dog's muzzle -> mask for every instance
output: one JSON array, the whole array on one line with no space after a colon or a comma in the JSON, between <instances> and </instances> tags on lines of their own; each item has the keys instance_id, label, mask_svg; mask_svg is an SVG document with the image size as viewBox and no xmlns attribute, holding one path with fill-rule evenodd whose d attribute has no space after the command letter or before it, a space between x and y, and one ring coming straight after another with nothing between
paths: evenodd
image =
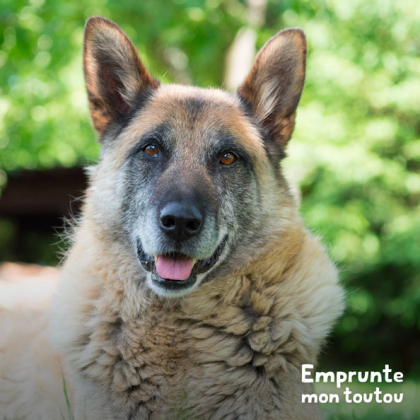
<instances>
[{"instance_id":1,"label":"dog's muzzle","mask_svg":"<svg viewBox=\"0 0 420 420\"><path fill-rule=\"evenodd\" d=\"M198 275L206 273L216 264L224 250L227 240L227 235L218 246L212 255L208 258L199 260L195 260L191 257L177 252L172 252L164 255L154 256L148 255L144 250L139 239L137 245L137 252L138 258L142 266L146 271L151 273L153 285L168 291L181 291L189 289L196 283ZM192 264L188 277L180 275L182 279L164 278L158 273L162 273L169 272L161 262L166 259L165 264L169 265L173 260L173 264L181 266L188 264ZM176 274L176 268L172 271ZM185 268L182 270L177 270L185 272ZM159 258L162 258L160 263ZM171 276L176 278L176 275Z\"/></svg>"}]
</instances>

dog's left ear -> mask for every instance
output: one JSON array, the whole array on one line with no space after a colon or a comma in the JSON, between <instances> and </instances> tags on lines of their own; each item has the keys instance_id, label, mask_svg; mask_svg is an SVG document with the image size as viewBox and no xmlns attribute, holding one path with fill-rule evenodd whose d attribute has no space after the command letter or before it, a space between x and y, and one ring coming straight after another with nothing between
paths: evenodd
<instances>
[{"instance_id":1,"label":"dog's left ear","mask_svg":"<svg viewBox=\"0 0 420 420\"><path fill-rule=\"evenodd\" d=\"M293 131L297 106L302 92L305 76L306 54L307 49L305 35L301 29L287 29L281 31L267 42L258 54L251 70L243 84L238 90L238 94L250 105L256 118L262 126L266 128L271 139L285 147Z\"/></svg>"},{"instance_id":2,"label":"dog's left ear","mask_svg":"<svg viewBox=\"0 0 420 420\"><path fill-rule=\"evenodd\" d=\"M128 116L131 110L142 94L158 86L159 82L152 78L141 62L134 46L128 37L117 25L105 18L97 16L88 19L85 27L84 50L84 72L92 123L99 134L103 134L106 129L112 121L121 120Z\"/></svg>"}]
</instances>

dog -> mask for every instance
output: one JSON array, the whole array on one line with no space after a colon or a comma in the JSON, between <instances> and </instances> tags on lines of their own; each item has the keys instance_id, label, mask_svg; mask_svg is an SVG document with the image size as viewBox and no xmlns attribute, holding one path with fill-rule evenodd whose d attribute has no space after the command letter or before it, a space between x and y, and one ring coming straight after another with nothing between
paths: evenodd
<instances>
[{"instance_id":1,"label":"dog","mask_svg":"<svg viewBox=\"0 0 420 420\"><path fill-rule=\"evenodd\" d=\"M314 392L308 383L301 383L301 364L315 363L324 341L343 309L343 291L337 280L337 271L318 239L306 230L298 213L297 203L282 173L281 163L294 128L297 107L304 84L307 44L301 29L285 29L269 40L258 54L247 78L234 95L220 90L161 84L148 73L129 38L117 25L99 16L87 20L84 43L84 71L91 118L102 145L100 162L89 170L90 181L80 219L73 233L71 248L62 269L57 292L52 301L48 323L31 317L23 319L29 338L22 338L25 329L14 328L2 346L3 360L0 379L0 413L8 418L53 419L71 410L76 420L210 419L302 420L323 418L317 405L301 403L302 394ZM10 314L1 315L8 325L17 325ZM25 358L15 350L25 346Z\"/></svg>"}]
</instances>

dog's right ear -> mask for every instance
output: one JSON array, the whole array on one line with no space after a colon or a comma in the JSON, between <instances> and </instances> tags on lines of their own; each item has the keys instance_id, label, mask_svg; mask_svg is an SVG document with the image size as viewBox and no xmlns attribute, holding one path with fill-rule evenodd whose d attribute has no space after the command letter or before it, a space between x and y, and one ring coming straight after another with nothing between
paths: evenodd
<instances>
[{"instance_id":1,"label":"dog's right ear","mask_svg":"<svg viewBox=\"0 0 420 420\"><path fill-rule=\"evenodd\" d=\"M136 49L126 34L114 23L104 18L95 16L88 19L85 27L84 46L84 72L89 103L91 118L95 129L101 135L112 121L122 120L129 115L131 109L135 105L141 94L158 86L159 82L152 78L139 59Z\"/></svg>"}]
</instances>

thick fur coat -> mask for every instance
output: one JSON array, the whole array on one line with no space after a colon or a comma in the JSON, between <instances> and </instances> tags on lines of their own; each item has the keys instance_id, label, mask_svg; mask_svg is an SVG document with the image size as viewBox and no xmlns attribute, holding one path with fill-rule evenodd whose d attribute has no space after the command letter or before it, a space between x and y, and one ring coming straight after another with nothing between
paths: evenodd
<instances>
[{"instance_id":1,"label":"thick fur coat","mask_svg":"<svg viewBox=\"0 0 420 420\"><path fill-rule=\"evenodd\" d=\"M148 75L141 63L127 59L134 53L128 39L117 27L104 19L95 18L88 23L85 45L85 70L93 122L104 144L101 162L90 171L90 186L87 192L81 220L74 233L73 244L63 267L58 289L50 310L48 327L45 315L23 319L27 332L17 326L19 321L13 313L1 315L6 324L15 326L1 343L2 360L0 370L0 413L6 418L52 419L67 411L62 382L62 372L66 381L70 404L77 420L210 419L311 420L323 418L317 405L301 403L301 394L314 392L310 385L301 383L301 364L316 363L322 345L343 308L343 292L337 281L337 273L319 240L307 231L298 215L297 206L274 159L279 159L294 127L295 111L303 84L304 69L296 57L306 49L301 32L288 32L271 41L259 55L249 77L239 91L240 98L218 91L176 86L161 86ZM127 156L141 136L160 121L185 122L179 130L185 139L199 127L214 133L214 125L222 125L238 138L252 161L246 194L236 196L240 181L245 182L245 168L238 167L219 183L235 183L234 190L221 197L218 212L236 220L234 202L242 214L247 211L247 226L227 225L227 244L214 268L197 280L197 285L187 292L174 295L153 288L153 273L146 272L139 263L135 241L132 237L133 210L127 205L127 187L141 201L145 197L127 181L133 172L128 166ZM112 104L124 102L119 109L111 109L96 72L98 55L88 53L95 45L95 36L120 52L118 60L127 62L124 72L114 66L102 79L118 74L119 90L112 93ZM199 178L199 166L191 163L195 158L189 148L208 147L210 137L191 135L195 139L182 154L188 172ZM143 91L145 84L152 90L133 114L133 91ZM287 76L280 79L281 94L275 95L276 85L269 77L273 70ZM274 65L271 51L280 48L288 60ZM204 108L204 112L192 112L189 103L198 99ZM263 134L271 138L279 138L279 144L264 144ZM121 113L131 108L130 119L121 123ZM252 109L252 116L242 105L244 100ZM212 176L203 176L210 188ZM137 79L131 74L130 66L134 66Z\"/></svg>"}]
</instances>

